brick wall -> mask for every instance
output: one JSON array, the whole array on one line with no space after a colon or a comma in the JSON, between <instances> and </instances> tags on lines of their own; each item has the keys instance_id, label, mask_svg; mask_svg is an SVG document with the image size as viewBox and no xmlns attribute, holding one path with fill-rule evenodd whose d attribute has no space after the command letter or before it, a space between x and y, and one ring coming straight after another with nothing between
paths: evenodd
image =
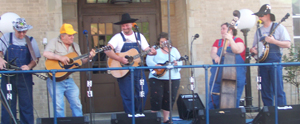
<instances>
[{"instance_id":1,"label":"brick wall","mask_svg":"<svg viewBox=\"0 0 300 124\"><path fill-rule=\"evenodd\" d=\"M27 35L32 36L35 38L38 44L41 55L45 49L42 43L43 38L47 38L49 42L49 40L53 38L58 36L60 27L62 23L61 0L2 0L0 3L1 8L0 9L0 15L1 15L7 12L12 12L17 14L21 17L25 18L28 24L33 26L33 28L27 32ZM33 86L34 112L35 119L38 117L48 117L48 109L47 94L48 94L46 86L46 82L34 76L33 80L35 84ZM45 60L42 56L38 65L33 70L42 70L45 68L44 65Z\"/></svg>"},{"instance_id":2,"label":"brick wall","mask_svg":"<svg viewBox=\"0 0 300 124\"><path fill-rule=\"evenodd\" d=\"M232 18L232 14L233 10L238 10L246 8L256 12L259 10L260 6L266 3L270 3L272 7L272 11L276 16L276 20L280 20L287 12L291 13L291 0L284 1L282 0L234 0L230 1L216 0L171 0L171 38L173 45L180 51L181 55L189 55L190 44L192 36L197 33L201 36L193 42L193 54L194 64L212 64L210 56L210 50L215 39L220 38L220 25L225 22L229 22ZM37 40L41 53L43 53L44 47L42 44L42 38L48 38L48 41L55 37L57 37L59 33L59 29L63 22L72 24L78 32L77 11L77 0L2 0L0 3L0 15L1 15L7 12L13 12L26 19L27 23L35 27L28 32L28 35L32 36ZM48 117L47 102L46 82L34 77L34 81L35 83L33 92L34 96L35 117ZM197 81L196 90L200 95L203 102L205 102L205 90L204 86L205 78L204 69L195 69L195 74ZM190 69L185 69L181 70L182 78L180 89L178 94L183 93L191 93L187 88L189 83L188 78L190 75ZM168 32L167 13L166 14L167 0L161 0L162 31ZM257 94L255 78L257 73L256 71L256 67L251 67L253 104L257 106ZM293 25L292 20L290 17L286 22L282 23L288 30L292 39L293 33ZM248 34L248 46L252 45L255 28L253 26ZM40 70L44 69L44 58L42 57L39 64L35 69ZM75 73L74 76L76 84L80 87L80 82L79 73ZM67 104L66 111L68 117L72 113ZM288 91L293 88L289 85L285 85L285 91ZM237 36L243 38L243 34L239 31ZM75 39L75 42L78 42L78 34ZM287 101L291 101L289 97L288 97ZM254 63L253 59L250 63Z\"/></svg>"}]
</instances>

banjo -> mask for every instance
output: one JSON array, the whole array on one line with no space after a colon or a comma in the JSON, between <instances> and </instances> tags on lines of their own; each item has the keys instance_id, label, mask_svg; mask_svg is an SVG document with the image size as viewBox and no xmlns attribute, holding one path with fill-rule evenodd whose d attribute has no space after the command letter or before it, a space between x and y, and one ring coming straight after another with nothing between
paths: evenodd
<instances>
[{"instance_id":1,"label":"banjo","mask_svg":"<svg viewBox=\"0 0 300 124\"><path fill-rule=\"evenodd\" d=\"M269 53L269 42L268 44L265 40L265 36L264 36L260 38L260 40L256 46L257 49L258 47L257 51L258 49L258 54L253 56L256 60L259 60L259 62L263 62L267 57ZM275 31L281 23L287 19L290 15L288 12L277 25L273 30L272 28L272 30L268 36L272 36L275 32Z\"/></svg>"}]
</instances>

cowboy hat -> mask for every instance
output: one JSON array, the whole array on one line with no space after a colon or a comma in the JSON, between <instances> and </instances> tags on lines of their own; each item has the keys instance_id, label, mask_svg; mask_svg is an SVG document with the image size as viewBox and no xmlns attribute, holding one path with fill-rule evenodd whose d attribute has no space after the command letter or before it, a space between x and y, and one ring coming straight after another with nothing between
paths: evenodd
<instances>
[{"instance_id":1,"label":"cowboy hat","mask_svg":"<svg viewBox=\"0 0 300 124\"><path fill-rule=\"evenodd\" d=\"M14 20L12 23L14 28L18 31L24 31L34 28L30 25L27 25L27 24L24 18L17 18L15 22Z\"/></svg>"},{"instance_id":2,"label":"cowboy hat","mask_svg":"<svg viewBox=\"0 0 300 124\"><path fill-rule=\"evenodd\" d=\"M129 14L127 13L123 14L122 15L121 21L115 23L113 24L119 25L127 23L132 23L138 20L139 19L135 19L131 18Z\"/></svg>"},{"instance_id":3,"label":"cowboy hat","mask_svg":"<svg viewBox=\"0 0 300 124\"><path fill-rule=\"evenodd\" d=\"M271 21L275 21L275 15L271 13L271 6L268 4L263 4L265 5L261 6L260 10L252 15L258 15L256 16L262 17L264 15L270 14L270 17Z\"/></svg>"}]
</instances>

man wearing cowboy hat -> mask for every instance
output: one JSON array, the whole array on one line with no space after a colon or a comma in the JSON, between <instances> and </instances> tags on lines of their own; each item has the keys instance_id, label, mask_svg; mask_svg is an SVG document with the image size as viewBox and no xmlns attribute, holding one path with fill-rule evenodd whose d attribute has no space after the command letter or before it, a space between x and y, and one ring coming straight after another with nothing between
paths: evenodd
<instances>
[{"instance_id":1,"label":"man wearing cowboy hat","mask_svg":"<svg viewBox=\"0 0 300 124\"><path fill-rule=\"evenodd\" d=\"M67 23L65 23L61 26L60 30L60 34L59 37L52 39L47 45L44 51L43 56L44 56L48 59L57 60L65 64L66 65L68 65L70 58L66 56L68 53L75 52L80 56L81 54L80 49L78 44L74 42L74 35L78 33L74 30L72 25ZM82 111L82 106L81 102L79 98L79 89L77 85L75 83L72 77L72 75L69 75L69 77L62 81L56 82L56 105L57 117L65 117L64 104L64 96L67 98L70 104L70 107L72 111L72 116L77 117L79 116L83 116ZM51 98L53 95L53 82L49 77L47 80L47 85ZM87 63L89 59L92 59L95 55L96 54L94 49L93 48L90 52L90 56L87 58L81 59L83 63Z\"/></svg>"},{"instance_id":2,"label":"man wearing cowboy hat","mask_svg":"<svg viewBox=\"0 0 300 124\"><path fill-rule=\"evenodd\" d=\"M0 39L4 42L0 42L0 69L4 69L6 67L6 63L15 60L14 62L9 64L14 64L19 67L23 70L29 70L33 69L36 65L38 60L41 56L36 40L32 37L26 35L27 31L33 27L26 24L25 18L17 18L13 23L14 32L4 34ZM19 104L19 108L20 120L21 124L34 124L33 104L32 89L33 82L32 78L32 74L28 73L19 73L21 74L16 74L10 78L7 76L2 75L1 84L1 88L5 96L13 95L11 98L7 96L7 100L11 100L11 105L10 105L13 115L16 116L16 98L18 98ZM1 115L2 113L1 120L1 124L8 124L11 122L9 113L8 113L2 104ZM12 90L6 87L12 85Z\"/></svg>"},{"instance_id":3,"label":"man wearing cowboy hat","mask_svg":"<svg viewBox=\"0 0 300 124\"><path fill-rule=\"evenodd\" d=\"M263 26L259 28L256 32L254 37L253 48L251 48L249 52L257 54L257 45L258 41L260 41L264 40L269 43L269 53L267 57L262 63L266 63L281 62L282 50L284 48L289 48L291 44L290 42L291 40L289 35L286 29L283 25L279 25L275 32L272 36L267 36L271 33L270 32L279 24L272 22L275 21L275 15L271 13L271 6L268 4L264 4L257 13L253 13L262 21ZM261 77L261 86L262 90L261 93L264 106L271 106L273 105L273 101L275 89L274 84L275 81L273 77L274 77L274 72L277 71L277 101L278 105L286 105L286 99L285 92L283 91L282 68L281 66L277 67L276 71L273 66L259 66L259 73Z\"/></svg>"},{"instance_id":4,"label":"man wearing cowboy hat","mask_svg":"<svg viewBox=\"0 0 300 124\"><path fill-rule=\"evenodd\" d=\"M108 44L113 50L104 51L109 57L118 61L121 63L126 64L129 62L126 58L116 55L115 53L125 52L133 48L134 48L140 52L140 48L144 51L151 50L148 54L149 55L154 55L156 54L156 50L154 48L150 48L148 43L144 36L141 34L133 32L132 27L133 27L132 23L139 19L132 19L128 13L124 13L122 17L121 21L113 24L120 25L121 25L121 32L114 35L108 43ZM130 73L122 78L118 78L119 87L121 94L125 113L131 114L132 113L131 90L131 78ZM142 107L144 107L146 99L146 97L143 100L143 105L141 104L141 100L139 96L138 95L141 88L139 84L139 80L142 78L141 74L142 72L143 76L144 80L145 80L145 76L143 72L136 70L134 73L135 103L135 111L138 113L142 112ZM147 96L148 90L148 86L146 82L146 80L143 88L145 95L146 96Z\"/></svg>"}]
</instances>

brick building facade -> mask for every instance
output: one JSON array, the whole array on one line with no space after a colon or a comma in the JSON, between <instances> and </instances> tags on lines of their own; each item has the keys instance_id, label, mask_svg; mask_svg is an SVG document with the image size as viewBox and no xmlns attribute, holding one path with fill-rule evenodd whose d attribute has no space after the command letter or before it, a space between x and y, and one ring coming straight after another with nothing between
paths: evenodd
<instances>
[{"instance_id":1,"label":"brick building facade","mask_svg":"<svg viewBox=\"0 0 300 124\"><path fill-rule=\"evenodd\" d=\"M197 33L201 36L193 42L193 55L194 64L200 65L203 64L212 64L210 56L210 50L215 39L221 38L220 33L220 25L225 22L229 22L233 18L232 15L233 10L238 10L247 8L254 12L258 11L261 5L268 3L272 5L272 11L276 16L276 20L280 20L287 12L292 13L292 0L232 0L228 1L218 0L171 0L170 4L171 24L171 38L173 45L180 51L181 55L188 55L190 47L191 37ZM7 12L13 12L26 19L27 23L33 26L33 29L29 30L27 34L34 37L37 41L41 52L42 53L44 49L42 42L43 38L47 38L49 40L58 36L60 27L64 23L70 23L74 26L75 30L79 31L78 12L78 0L1 0L0 5L0 15L1 15ZM34 78L35 85L33 86L35 117L48 117L48 107L46 82L35 77ZM196 82L196 92L200 95L203 102L205 102L205 75L203 67L195 69ZM167 13L167 0L161 0L160 3L161 27L161 31L168 32ZM181 73L182 78L178 95L179 94L186 94L191 92L188 90L190 71L189 69L183 69ZM256 67L251 67L253 104L257 107L257 94L255 78L256 74ZM290 17L286 22L282 23L287 29L292 39L293 39L293 21ZM248 46L252 46L253 37L256 29L255 25L248 34ZM77 71L74 75L74 80L79 87L83 87L79 84L85 84L85 82L80 82L80 75ZM42 57L38 65L33 69L38 70L43 70L45 58ZM67 116L72 116L71 111L67 104L66 109ZM289 94L289 84L285 88L286 94ZM75 35L75 42L79 42L79 35ZM243 38L243 33L239 31L237 36ZM288 95L287 96L288 104L293 104ZM253 59L250 63L255 63Z\"/></svg>"}]
</instances>

